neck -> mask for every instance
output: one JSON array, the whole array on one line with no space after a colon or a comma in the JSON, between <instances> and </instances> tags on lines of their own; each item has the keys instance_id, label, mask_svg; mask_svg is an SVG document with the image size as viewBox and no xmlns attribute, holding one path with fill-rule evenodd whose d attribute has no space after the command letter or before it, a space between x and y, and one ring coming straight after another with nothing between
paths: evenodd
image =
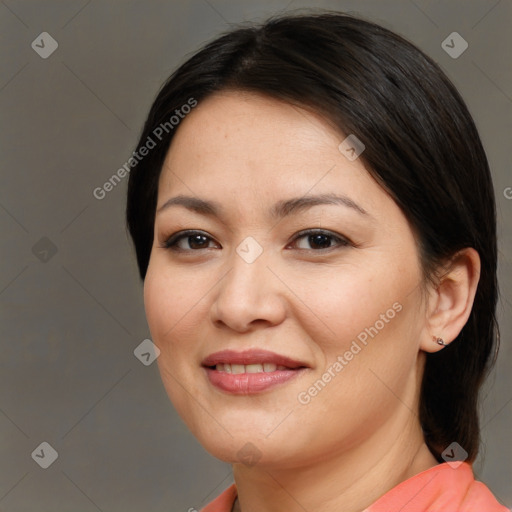
<instances>
[{"instance_id":1,"label":"neck","mask_svg":"<svg viewBox=\"0 0 512 512\"><path fill-rule=\"evenodd\" d=\"M404 407L400 414L394 418L393 425L385 425L369 440L348 450L333 451L327 456L301 467L246 466L242 464L235 464L233 468L239 501L233 511L250 512L279 512L285 509L290 512L303 512L309 510L359 512L370 506L382 495L403 481L421 472L434 466L438 463L425 444L417 416L412 414Z\"/></svg>"}]
</instances>

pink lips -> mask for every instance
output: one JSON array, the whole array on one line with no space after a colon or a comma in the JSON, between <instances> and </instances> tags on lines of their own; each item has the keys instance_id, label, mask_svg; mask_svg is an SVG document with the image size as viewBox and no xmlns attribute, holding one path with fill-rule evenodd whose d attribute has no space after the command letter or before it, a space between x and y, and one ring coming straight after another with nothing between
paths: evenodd
<instances>
[{"instance_id":1,"label":"pink lips","mask_svg":"<svg viewBox=\"0 0 512 512\"><path fill-rule=\"evenodd\" d=\"M236 394L251 394L260 392L287 381L299 375L307 368L306 364L269 351L252 349L240 352L226 350L214 353L205 358L202 363L210 382L215 386L226 392ZM267 370L271 367L272 371L266 371L247 372L247 369L241 369L240 365L264 365ZM236 365L235 370L241 373L232 373L223 365ZM280 369L273 369L273 364ZM252 367L252 371L254 371L256 367ZM215 368L219 365L221 369Z\"/></svg>"}]
</instances>

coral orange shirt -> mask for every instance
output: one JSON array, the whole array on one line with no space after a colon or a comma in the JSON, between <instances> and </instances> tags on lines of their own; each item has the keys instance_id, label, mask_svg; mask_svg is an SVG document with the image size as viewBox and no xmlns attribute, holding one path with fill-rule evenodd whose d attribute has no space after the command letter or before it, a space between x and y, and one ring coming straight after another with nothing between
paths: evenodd
<instances>
[{"instance_id":1,"label":"coral orange shirt","mask_svg":"<svg viewBox=\"0 0 512 512\"><path fill-rule=\"evenodd\" d=\"M363 512L511 512L507 508L499 503L488 488L482 483L474 479L471 464L463 463L455 469L447 463L441 463L402 482L382 496ZM206 506L200 512L231 512L237 493L236 486L233 484L220 495Z\"/></svg>"}]
</instances>

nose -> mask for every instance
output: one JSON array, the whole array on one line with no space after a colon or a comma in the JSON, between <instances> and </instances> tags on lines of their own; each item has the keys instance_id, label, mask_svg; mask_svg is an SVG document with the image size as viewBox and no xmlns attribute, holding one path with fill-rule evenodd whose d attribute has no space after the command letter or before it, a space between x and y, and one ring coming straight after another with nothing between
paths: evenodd
<instances>
[{"instance_id":1,"label":"nose","mask_svg":"<svg viewBox=\"0 0 512 512\"><path fill-rule=\"evenodd\" d=\"M211 314L214 325L220 328L229 328L239 332L246 332L257 327L267 327L279 324L285 318L286 312L285 300L286 288L283 283L269 267L270 262L264 251L255 261L248 262L234 250L229 263L231 267L215 289L216 295L211 307Z\"/></svg>"}]
</instances>

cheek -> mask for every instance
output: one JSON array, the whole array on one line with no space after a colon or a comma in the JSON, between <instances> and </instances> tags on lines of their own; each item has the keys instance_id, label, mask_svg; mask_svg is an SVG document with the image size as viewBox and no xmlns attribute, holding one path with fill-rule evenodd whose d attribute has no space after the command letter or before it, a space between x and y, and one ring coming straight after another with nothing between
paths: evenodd
<instances>
[{"instance_id":1,"label":"cheek","mask_svg":"<svg viewBox=\"0 0 512 512\"><path fill-rule=\"evenodd\" d=\"M197 304L199 291L194 287L186 286L182 283L178 272L178 278L171 276L165 267L160 267L151 262L144 283L144 302L147 320L152 340L161 352L157 362L162 382L170 399L177 409L186 416L191 404L187 398L189 393L198 394L194 387L194 380L190 378L194 363L191 359L191 341L190 334L198 325L191 312L195 312L194 304ZM185 384L188 393L182 392Z\"/></svg>"},{"instance_id":2,"label":"cheek","mask_svg":"<svg viewBox=\"0 0 512 512\"><path fill-rule=\"evenodd\" d=\"M173 334L187 321L187 317L201 296L201 292L198 288L198 283L192 279L184 279L183 273L179 271L171 272L163 265L151 262L144 283L144 301L146 316L151 333L154 338L154 342L158 344L161 350L174 338Z\"/></svg>"},{"instance_id":3,"label":"cheek","mask_svg":"<svg viewBox=\"0 0 512 512\"><path fill-rule=\"evenodd\" d=\"M198 353L208 336L203 327L209 315L208 302L208 293L212 286L211 279L197 271L191 271L175 268L156 259L150 263L144 284L144 302L147 320L153 342L160 350L160 355L157 360L161 375L168 392L173 398L180 388L176 384L176 380L182 383L188 382L187 387L194 387L197 379L195 375L200 363Z\"/></svg>"},{"instance_id":4,"label":"cheek","mask_svg":"<svg viewBox=\"0 0 512 512\"><path fill-rule=\"evenodd\" d=\"M412 406L414 398L409 392L414 383L414 371L418 348L411 327L417 320L417 301L420 293L410 293L413 274L410 280L404 274L402 280L390 273L365 279L354 275L350 277L347 271L342 279L326 281L322 294L312 286L309 290L309 302L322 321L312 322L310 334L319 345L322 363L310 381L301 387L299 401L302 405L297 411L304 429L308 425L328 440L339 439L344 443L357 442L368 436L388 419L392 413L403 406L403 402ZM318 418L329 418L321 427L318 423ZM316 439L311 443L322 444L322 440Z\"/></svg>"},{"instance_id":5,"label":"cheek","mask_svg":"<svg viewBox=\"0 0 512 512\"><path fill-rule=\"evenodd\" d=\"M160 348L162 334L171 328L172 324L172 319L164 312L168 311L171 315L175 311L173 301L174 294L167 293L169 287L165 286L164 282L155 266L150 263L144 283L144 303L146 316L153 340Z\"/></svg>"},{"instance_id":6,"label":"cheek","mask_svg":"<svg viewBox=\"0 0 512 512\"><path fill-rule=\"evenodd\" d=\"M308 297L304 302L314 314L308 311L302 316L312 318L302 325L316 345L319 364L315 379L325 377L329 382L329 391L323 393L317 403L327 405L334 397L339 406L357 415L360 404L367 403L368 397L378 398L373 405L377 410L388 399L393 398L386 386L397 390L407 382L409 373L414 367L418 351L417 334L414 326L420 325L418 303L421 294L417 285L420 274L415 267L400 268L390 263L383 268L374 265L340 268L337 272L319 273L313 277L294 281L301 284L297 296ZM379 377L385 380L386 385L379 382ZM333 377L322 372L332 372Z\"/></svg>"},{"instance_id":7,"label":"cheek","mask_svg":"<svg viewBox=\"0 0 512 512\"><path fill-rule=\"evenodd\" d=\"M327 355L333 351L339 353L359 335L364 340L366 330L376 323L379 331L390 330L400 306L393 308L393 304L400 300L413 277L409 278L403 273L401 279L390 270L383 270L372 265L364 266L347 266L327 270L323 269L310 273L305 279L305 272L298 272L289 279L297 296L302 299L304 312L302 318L310 317L309 327L312 339L323 347Z\"/></svg>"}]
</instances>

